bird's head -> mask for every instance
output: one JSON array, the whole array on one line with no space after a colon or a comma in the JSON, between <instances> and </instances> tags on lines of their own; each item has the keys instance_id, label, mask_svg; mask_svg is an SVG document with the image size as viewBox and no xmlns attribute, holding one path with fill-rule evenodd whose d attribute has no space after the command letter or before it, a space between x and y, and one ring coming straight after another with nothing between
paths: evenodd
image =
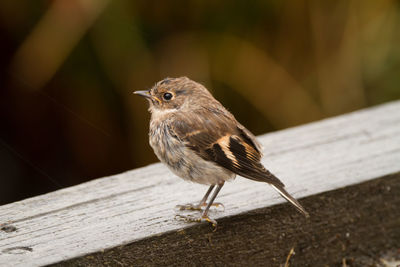
<instances>
[{"instance_id":1,"label":"bird's head","mask_svg":"<svg viewBox=\"0 0 400 267\"><path fill-rule=\"evenodd\" d=\"M206 99L213 98L206 88L200 84L193 81L186 77L181 77L179 78L166 78L158 82L149 91L135 91L134 93L143 97L150 101L150 112L159 111L168 111L181 110L189 107L192 109L199 105Z\"/></svg>"}]
</instances>

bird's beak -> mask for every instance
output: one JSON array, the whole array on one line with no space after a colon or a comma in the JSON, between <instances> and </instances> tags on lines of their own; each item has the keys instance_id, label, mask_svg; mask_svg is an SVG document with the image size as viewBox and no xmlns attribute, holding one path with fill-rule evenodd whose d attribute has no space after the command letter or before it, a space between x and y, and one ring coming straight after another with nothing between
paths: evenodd
<instances>
[{"instance_id":1,"label":"bird's beak","mask_svg":"<svg viewBox=\"0 0 400 267\"><path fill-rule=\"evenodd\" d=\"M144 90L142 91L135 91L134 94L136 94L146 98L150 99L152 98L150 94L149 95L149 91Z\"/></svg>"}]
</instances>

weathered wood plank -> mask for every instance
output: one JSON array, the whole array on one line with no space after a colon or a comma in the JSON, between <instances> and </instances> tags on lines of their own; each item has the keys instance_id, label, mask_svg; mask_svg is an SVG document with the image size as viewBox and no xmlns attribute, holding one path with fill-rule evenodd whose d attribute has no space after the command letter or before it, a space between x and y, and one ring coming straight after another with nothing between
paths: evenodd
<instances>
[{"instance_id":1,"label":"weathered wood plank","mask_svg":"<svg viewBox=\"0 0 400 267\"><path fill-rule=\"evenodd\" d=\"M13 266L41 265L54 263L126 244L136 243L144 238L177 231L194 229L194 225L174 220L173 205L199 200L207 187L184 182L174 176L163 166L158 163L118 175L95 180L87 183L0 207L0 224L6 224L10 227L15 227L16 231L0 231L0 266ZM289 191L300 198L343 187L368 181L400 171L400 101L383 105L334 118L261 136L259 138L265 149L264 165L284 181ZM211 215L223 223L221 219L284 202L273 190L266 185L238 177L236 181L225 186L217 200L226 204L226 211ZM285 231L296 231L288 224ZM297 218L296 211L289 209L291 214ZM275 218L267 216L266 224ZM313 204L307 202L304 207L308 208ZM319 210L313 210L314 214Z\"/></svg>"},{"instance_id":2,"label":"weathered wood plank","mask_svg":"<svg viewBox=\"0 0 400 267\"><path fill-rule=\"evenodd\" d=\"M303 202L314 215L306 221L301 214L293 213L293 209L288 205L279 205L260 209L240 215L221 219L218 231L214 233L205 225L192 227L181 231L174 231L129 244L57 264L57 266L203 266L283 266L292 247L295 252L290 261L290 267L301 266L376 266L395 267L399 264L383 265L381 260L392 261L394 257L400 260L399 242L400 236L400 174L390 176L304 198Z\"/></svg>"}]
</instances>

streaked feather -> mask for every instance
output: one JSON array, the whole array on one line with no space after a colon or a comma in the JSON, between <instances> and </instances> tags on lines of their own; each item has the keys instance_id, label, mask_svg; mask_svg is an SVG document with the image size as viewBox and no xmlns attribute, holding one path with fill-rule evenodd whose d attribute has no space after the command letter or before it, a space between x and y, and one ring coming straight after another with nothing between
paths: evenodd
<instances>
[{"instance_id":1,"label":"streaked feather","mask_svg":"<svg viewBox=\"0 0 400 267\"><path fill-rule=\"evenodd\" d=\"M204 159L209 161L213 161L219 165L239 175L253 180L265 182L282 187L285 186L280 180L267 170L263 166L260 162L262 156L260 146L253 136L249 134L248 130L242 126L238 127L235 118L230 114L223 110L214 110L214 112L209 112L209 110L199 110L192 114L193 119L189 121L185 119L179 119L179 115L175 116L174 120L171 120L173 130L180 139L189 147Z\"/></svg>"}]
</instances>

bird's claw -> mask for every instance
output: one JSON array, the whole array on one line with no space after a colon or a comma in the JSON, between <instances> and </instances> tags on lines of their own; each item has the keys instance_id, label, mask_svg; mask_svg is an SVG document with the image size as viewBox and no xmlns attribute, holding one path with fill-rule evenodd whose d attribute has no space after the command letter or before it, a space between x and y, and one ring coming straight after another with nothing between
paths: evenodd
<instances>
[{"instance_id":1,"label":"bird's claw","mask_svg":"<svg viewBox=\"0 0 400 267\"><path fill-rule=\"evenodd\" d=\"M218 211L219 208L223 209L221 210L222 212L225 211L225 207L222 203L218 202L214 202L216 203L212 203L211 206L211 207L215 207ZM204 203L203 206L207 206L207 203Z\"/></svg>"},{"instance_id":2,"label":"bird's claw","mask_svg":"<svg viewBox=\"0 0 400 267\"><path fill-rule=\"evenodd\" d=\"M218 224L216 220L212 219L206 215L197 216L189 215L184 215L178 214L174 216L176 219L185 221L186 222L206 222L211 223L214 228L214 232L217 228L217 224Z\"/></svg>"},{"instance_id":3,"label":"bird's claw","mask_svg":"<svg viewBox=\"0 0 400 267\"><path fill-rule=\"evenodd\" d=\"M203 207L206 207L207 205L207 203L197 204L187 203L189 204L177 205L176 204L175 209L179 211L186 210L194 210L201 211ZM215 207L217 209L221 207L223 212L224 210L225 212L225 207L222 203L216 202L211 204L211 207Z\"/></svg>"},{"instance_id":4,"label":"bird's claw","mask_svg":"<svg viewBox=\"0 0 400 267\"><path fill-rule=\"evenodd\" d=\"M178 210L182 211L183 210L202 210L201 208L202 206L198 204L194 204L188 203L189 204L177 205L176 204L175 209Z\"/></svg>"}]
</instances>

